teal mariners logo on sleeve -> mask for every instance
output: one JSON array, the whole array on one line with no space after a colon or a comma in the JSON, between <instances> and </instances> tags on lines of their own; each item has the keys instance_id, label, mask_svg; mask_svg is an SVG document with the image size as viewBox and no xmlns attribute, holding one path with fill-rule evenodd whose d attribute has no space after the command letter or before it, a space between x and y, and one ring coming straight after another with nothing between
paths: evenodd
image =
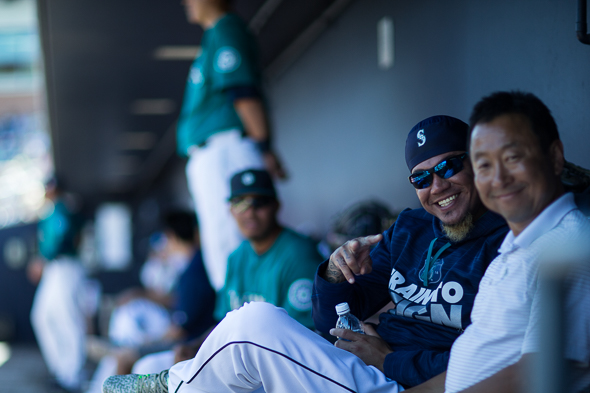
<instances>
[{"instance_id":1,"label":"teal mariners logo on sleeve","mask_svg":"<svg viewBox=\"0 0 590 393\"><path fill-rule=\"evenodd\" d=\"M191 82L195 85L199 85L203 83L204 81L204 77L200 67L196 66L192 68L191 68L189 76Z\"/></svg>"},{"instance_id":2,"label":"teal mariners logo on sleeve","mask_svg":"<svg viewBox=\"0 0 590 393\"><path fill-rule=\"evenodd\" d=\"M232 47L227 46L219 49L216 53L214 66L216 71L222 73L228 73L236 70L239 66L241 62L241 58L238 51Z\"/></svg>"},{"instance_id":3,"label":"teal mariners logo on sleeve","mask_svg":"<svg viewBox=\"0 0 590 393\"><path fill-rule=\"evenodd\" d=\"M289 289L288 294L288 298L289 302L296 310L301 311L307 311L311 309L311 297L313 284L311 280L302 278L297 280L292 283Z\"/></svg>"}]
</instances>

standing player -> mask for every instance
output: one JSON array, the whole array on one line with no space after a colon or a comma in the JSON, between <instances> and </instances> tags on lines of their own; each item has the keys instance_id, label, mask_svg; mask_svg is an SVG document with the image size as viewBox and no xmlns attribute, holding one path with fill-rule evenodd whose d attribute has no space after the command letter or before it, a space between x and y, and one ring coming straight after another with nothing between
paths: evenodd
<instances>
[{"instance_id":1,"label":"standing player","mask_svg":"<svg viewBox=\"0 0 590 393\"><path fill-rule=\"evenodd\" d=\"M59 385L66 389L73 390L80 388L82 371L86 357L85 340L88 312L84 300L85 287L89 287L86 283L85 271L77 255L80 238L81 223L78 215L74 214L72 206L64 199L60 185L55 178L46 184L46 200L52 212L38 223L38 239L41 258L31 262L29 266L29 277L33 282L40 281L36 291L30 315L33 329L41 352L48 369Z\"/></svg>"},{"instance_id":2,"label":"standing player","mask_svg":"<svg viewBox=\"0 0 590 393\"><path fill-rule=\"evenodd\" d=\"M186 169L188 185L194 201L201 228L201 243L204 261L211 284L217 292L223 287L228 255L241 243L241 237L227 206L230 176L238 171L250 168L267 168L270 173L280 178L285 177L279 161L271 149L269 123L260 90L260 77L257 62L257 50L254 40L238 16L228 13L229 0L183 0L189 22L200 25L204 30L201 44L202 52L193 63L187 83L183 105L178 123L177 140L179 154L190 157Z\"/></svg>"}]
</instances>

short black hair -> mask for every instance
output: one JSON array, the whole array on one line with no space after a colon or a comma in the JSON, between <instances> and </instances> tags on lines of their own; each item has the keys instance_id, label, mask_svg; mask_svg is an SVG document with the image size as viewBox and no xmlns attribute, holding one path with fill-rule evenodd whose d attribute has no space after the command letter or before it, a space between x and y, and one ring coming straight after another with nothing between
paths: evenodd
<instances>
[{"instance_id":1,"label":"short black hair","mask_svg":"<svg viewBox=\"0 0 590 393\"><path fill-rule=\"evenodd\" d=\"M58 194L67 188L64 178L55 174L48 179L47 179L44 185L45 189L49 189L47 188L54 189Z\"/></svg>"},{"instance_id":2,"label":"short black hair","mask_svg":"<svg viewBox=\"0 0 590 393\"><path fill-rule=\"evenodd\" d=\"M197 220L194 213L186 211L173 211L166 214L163 221L165 229L171 231L174 235L183 240L193 242L195 239L195 233L197 229Z\"/></svg>"},{"instance_id":3,"label":"short black hair","mask_svg":"<svg viewBox=\"0 0 590 393\"><path fill-rule=\"evenodd\" d=\"M494 93L481 99L474 107L469 120L468 147L470 144L471 135L475 126L480 123L487 123L502 115L509 114L518 114L524 116L528 121L533 132L538 138L542 151L546 153L553 142L560 139L556 123L550 111L544 103L537 97L531 93L516 91L504 91Z\"/></svg>"}]
</instances>

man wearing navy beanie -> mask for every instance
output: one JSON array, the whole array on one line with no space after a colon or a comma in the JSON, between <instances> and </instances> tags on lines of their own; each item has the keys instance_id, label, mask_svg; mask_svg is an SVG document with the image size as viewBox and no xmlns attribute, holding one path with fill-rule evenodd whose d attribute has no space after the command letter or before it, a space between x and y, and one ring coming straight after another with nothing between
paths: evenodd
<instances>
[{"instance_id":1,"label":"man wearing navy beanie","mask_svg":"<svg viewBox=\"0 0 590 393\"><path fill-rule=\"evenodd\" d=\"M437 155L453 151L466 151L468 129L468 125L459 119L449 116L439 115L430 117L416 124L410 131L406 140L405 154L407 166L410 171L419 163Z\"/></svg>"},{"instance_id":2,"label":"man wearing navy beanie","mask_svg":"<svg viewBox=\"0 0 590 393\"><path fill-rule=\"evenodd\" d=\"M478 218L486 211L481 202L473 184L473 172L468 158L466 154L468 125L462 121L453 117L440 115L430 117L420 122L412 128L406 140L405 155L407 166L411 173L410 181L416 189L417 195L424 209L441 220L442 228L448 238L454 241L461 241L472 228L474 220Z\"/></svg>"},{"instance_id":3,"label":"man wearing navy beanie","mask_svg":"<svg viewBox=\"0 0 590 393\"><path fill-rule=\"evenodd\" d=\"M417 385L446 371L451 345L470 323L473 301L486 268L495 257L507 230L504 219L484 208L475 190L472 170L466 154L467 124L448 116L435 116L418 123L409 133L406 145L406 161L410 172L409 181L415 188L423 208L403 211L393 226L382 234L353 239L341 246L317 269L312 296L314 324L319 331L340 338L333 345L293 320L282 310L266 303L252 302L228 314L204 342L195 357L170 368L168 387L170 392L240 392L264 390L268 392L325 392L342 391L395 393ZM353 315L364 321L382 309L378 325L363 324L365 334L334 328L338 317L334 307L341 302L347 302ZM145 377L127 376L125 381L137 381Z\"/></svg>"}]
</instances>

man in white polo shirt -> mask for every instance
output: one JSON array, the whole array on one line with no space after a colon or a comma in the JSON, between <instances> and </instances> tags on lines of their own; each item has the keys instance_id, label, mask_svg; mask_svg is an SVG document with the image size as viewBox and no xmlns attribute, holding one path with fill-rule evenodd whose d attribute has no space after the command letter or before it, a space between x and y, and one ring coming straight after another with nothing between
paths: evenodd
<instances>
[{"instance_id":1,"label":"man in white polo shirt","mask_svg":"<svg viewBox=\"0 0 590 393\"><path fill-rule=\"evenodd\" d=\"M415 388L410 392L440 392L445 378L445 392L517 392L530 383L525 377L526 366L540 349L540 316L544 311L540 296L538 276L539 261L547 251L566 250L565 244L585 244L590 238L590 221L577 209L572 193L564 193L560 178L564 163L563 147L554 120L545 105L535 95L518 92L499 92L483 99L475 106L470 121L470 156L474 170L475 182L482 201L487 208L502 215L507 221L510 231L499 250L500 254L489 266L481 282L472 313L472 323L454 343L447 372ZM576 380L571 381L575 391L588 391L590 348L590 269L584 267L568 284L577 291L570 291L566 303L566 323L565 358L579 366Z\"/></svg>"}]
</instances>

